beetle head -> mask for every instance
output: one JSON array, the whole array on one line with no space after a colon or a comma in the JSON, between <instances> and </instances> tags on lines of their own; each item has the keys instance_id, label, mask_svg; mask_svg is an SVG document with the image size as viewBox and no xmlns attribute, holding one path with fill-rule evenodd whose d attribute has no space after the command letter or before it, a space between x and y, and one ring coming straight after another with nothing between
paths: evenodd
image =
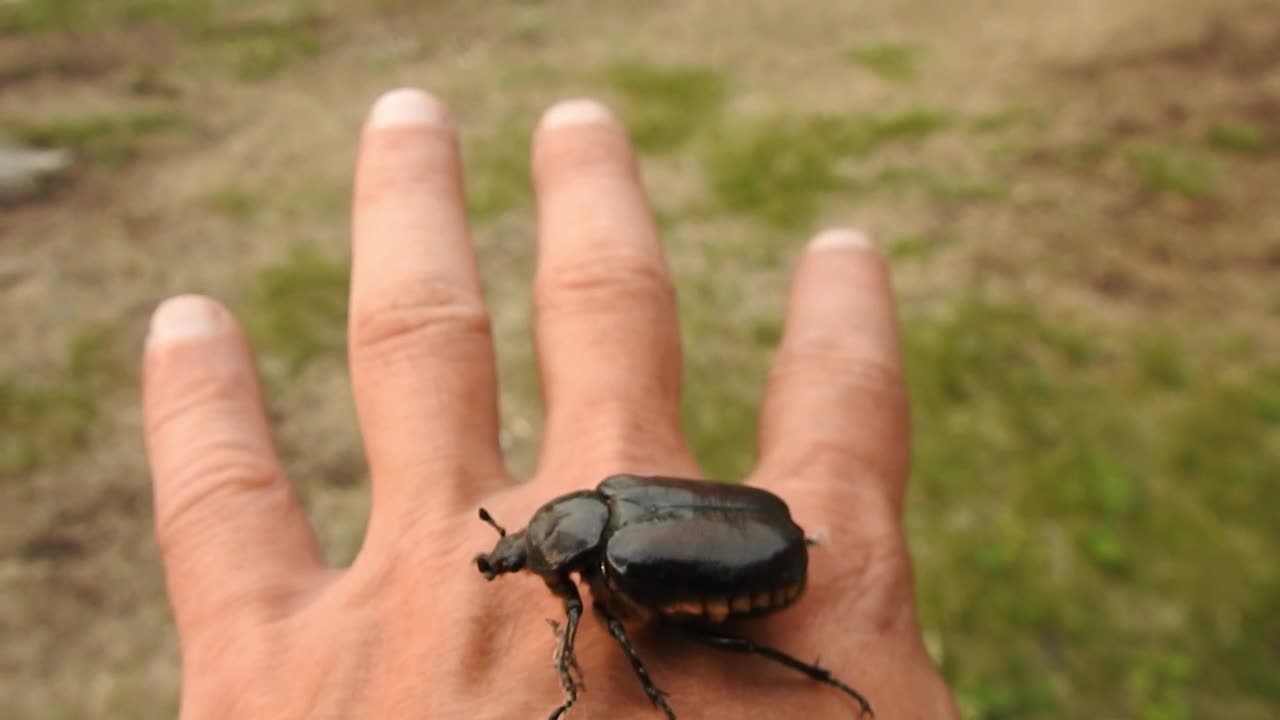
<instances>
[{"instance_id":1,"label":"beetle head","mask_svg":"<svg viewBox=\"0 0 1280 720\"><path fill-rule=\"evenodd\" d=\"M518 571L525 568L527 557L527 549L525 541L525 531L508 534L505 529L496 523L486 510L482 508L479 512L480 518L498 531L500 538L493 551L487 554L479 554L474 558L479 571L490 581L499 575Z\"/></svg>"}]
</instances>

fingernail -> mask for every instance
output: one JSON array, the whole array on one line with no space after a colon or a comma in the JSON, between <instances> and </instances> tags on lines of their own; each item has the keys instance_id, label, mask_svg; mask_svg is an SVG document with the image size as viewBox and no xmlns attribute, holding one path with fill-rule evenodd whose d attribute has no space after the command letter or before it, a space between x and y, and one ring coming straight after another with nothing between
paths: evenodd
<instances>
[{"instance_id":1,"label":"fingernail","mask_svg":"<svg viewBox=\"0 0 1280 720\"><path fill-rule=\"evenodd\" d=\"M209 335L220 329L224 322L224 315L219 305L208 298L196 295L181 295L166 300L159 305L153 314L147 339L147 345L152 347L177 341Z\"/></svg>"},{"instance_id":2,"label":"fingernail","mask_svg":"<svg viewBox=\"0 0 1280 720\"><path fill-rule=\"evenodd\" d=\"M540 123L543 128L552 128L576 125L601 124L615 124L616 120L610 110L599 102L589 99L574 99L557 103L545 112Z\"/></svg>"},{"instance_id":3,"label":"fingernail","mask_svg":"<svg viewBox=\"0 0 1280 720\"><path fill-rule=\"evenodd\" d=\"M814 237L809 245L810 250L818 250L842 248L872 249L874 245L870 237L865 233L856 229L842 228L824 230Z\"/></svg>"},{"instance_id":4,"label":"fingernail","mask_svg":"<svg viewBox=\"0 0 1280 720\"><path fill-rule=\"evenodd\" d=\"M443 103L431 95L421 90L413 88L399 88L385 93L375 102L370 112L367 125L371 128L382 128L394 126L434 126L444 128L452 128L452 121L447 108Z\"/></svg>"}]
</instances>

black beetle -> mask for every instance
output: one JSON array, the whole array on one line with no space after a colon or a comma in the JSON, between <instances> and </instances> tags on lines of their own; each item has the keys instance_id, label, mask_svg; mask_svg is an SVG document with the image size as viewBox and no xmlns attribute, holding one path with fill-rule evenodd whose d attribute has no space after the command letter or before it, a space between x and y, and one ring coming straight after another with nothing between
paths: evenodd
<instances>
[{"instance_id":1,"label":"black beetle","mask_svg":"<svg viewBox=\"0 0 1280 720\"><path fill-rule=\"evenodd\" d=\"M676 717L663 692L654 685L625 632L623 621L655 620L685 633L689 638L728 651L763 656L837 688L856 699L864 716L873 713L865 697L818 666L712 627L727 618L759 616L780 610L794 603L806 586L809 539L792 519L787 505L776 495L758 488L709 481L613 474L595 488L557 497L536 510L526 529L508 534L482 507L479 517L496 529L501 537L492 552L475 556L475 563L488 581L502 574L528 570L542 578L565 605L566 627L557 630L560 645L554 659L566 699L549 717L560 718L576 701L579 685L570 672L581 674L574 655L574 640L584 605L570 573L576 573L591 588L594 610L623 650L649 699L672 720Z\"/></svg>"}]
</instances>

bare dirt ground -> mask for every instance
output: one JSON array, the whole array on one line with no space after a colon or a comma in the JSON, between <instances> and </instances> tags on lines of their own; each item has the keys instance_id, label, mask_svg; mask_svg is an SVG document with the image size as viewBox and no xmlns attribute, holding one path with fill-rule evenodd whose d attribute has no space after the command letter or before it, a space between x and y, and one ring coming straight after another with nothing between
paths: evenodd
<instances>
[{"instance_id":1,"label":"bare dirt ground","mask_svg":"<svg viewBox=\"0 0 1280 720\"><path fill-rule=\"evenodd\" d=\"M1189 0L761 2L379 2L361 8L338 2L123 3L149 12L97 11L0 25L0 135L75 148L78 163L38 195L0 207L0 511L0 691L10 718L172 717L180 670L150 526L149 490L137 405L137 355L149 311L169 293L202 291L232 302L259 342L283 452L335 564L357 551L366 511L363 462L344 372L340 329L350 175L356 132L373 97L400 84L424 86L450 102L464 131L475 226L504 371L504 433L515 468L530 469L539 419L527 345L532 227L522 177L528 132L545 105L582 93L610 100L629 119L658 118L644 168L679 280L690 348L690 429L710 471L733 477L750 463L749 420L776 325L789 253L825 222L854 222L872 229L895 259L904 317L928 330L976 294L1054 325L1081 323L1090 359L1079 387L1102 387L1096 410L1153 442L1133 473L1151 505L1200 497L1178 478L1242 483L1189 532L1203 552L1179 567L1159 551L1176 530L1122 508L1113 534L1098 535L1087 511L1058 511L1041 493L931 478L930 469L960 448L925 439L911 531L931 644L971 717L1269 717L1280 694L1258 664L1280 659L1280 629L1254 606L1278 598L1276 572L1259 568L1249 591L1203 590L1214 568L1270 566L1280 543L1263 514L1277 476L1280 318L1280 12L1269 2ZM1024 594L1030 616L958 605L949 592L986 593L975 567L1054 527L1080 538L1082 563L1100 566L1064 604L1102 595L1107 621L1078 618L1047 595ZM1224 403L1258 396L1259 429L1244 448L1210 436L1158 445L1202 387L1266 381L1269 395L1222 395ZM1026 418L962 399L924 420L921 431L939 439L959 426L991 429L971 454L997 458ZM778 119L858 118L887 115L829 162L786 149L819 136L779 131ZM965 529L1013 508L1051 508L1012 523L1009 536L965 546ZM946 346L914 345L923 374L948 366L968 332L987 332L989 317ZM1057 566L1016 563L989 582L1039 584ZM759 191L812 206L802 214L762 215L751 193ZM1203 473L1182 456L1219 441L1223 453ZM1010 454L1024 478L1042 470L1037 450ZM1139 658L1119 648L1132 629L1152 648ZM1109 374L1135 345L1139 376ZM1036 659L1024 677L1009 639ZM1172 591L1188 599L1141 617ZM1224 639L1186 642L1207 623ZM652 68L698 68L681 81ZM1046 407L1074 391L1062 380ZM1045 422L1085 418L1063 410Z\"/></svg>"}]
</instances>

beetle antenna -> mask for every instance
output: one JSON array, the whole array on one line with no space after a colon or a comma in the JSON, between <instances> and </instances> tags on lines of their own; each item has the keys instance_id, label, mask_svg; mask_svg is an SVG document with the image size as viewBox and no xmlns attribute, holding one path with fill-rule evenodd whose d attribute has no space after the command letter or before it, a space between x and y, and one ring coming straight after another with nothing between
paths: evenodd
<instances>
[{"instance_id":1,"label":"beetle antenna","mask_svg":"<svg viewBox=\"0 0 1280 720\"><path fill-rule=\"evenodd\" d=\"M505 529L497 523L485 508L479 508L479 518L494 528L499 533L500 537L504 537L507 534Z\"/></svg>"}]
</instances>

